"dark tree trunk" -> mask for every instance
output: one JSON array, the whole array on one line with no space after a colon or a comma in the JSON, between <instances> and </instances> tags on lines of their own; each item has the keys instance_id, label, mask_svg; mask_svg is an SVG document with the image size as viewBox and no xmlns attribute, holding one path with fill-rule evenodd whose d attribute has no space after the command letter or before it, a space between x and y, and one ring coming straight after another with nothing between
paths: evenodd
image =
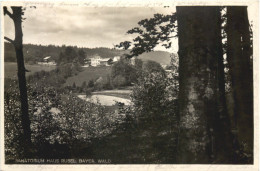
<instances>
[{"instance_id":1,"label":"dark tree trunk","mask_svg":"<svg viewBox=\"0 0 260 171\"><path fill-rule=\"evenodd\" d=\"M179 93L180 115L180 127L178 149L178 155L179 163L211 163L220 159L224 162L229 162L228 151L223 153L224 149L228 149L225 143L229 143L227 137L223 139L224 143L220 141L220 137L225 132L229 132L228 127L228 123L222 130L220 127L223 117L227 120L224 92L224 78L222 49L220 33L220 13L218 7L177 7L178 34L179 36L179 63L180 89Z\"/></svg>"},{"instance_id":2,"label":"dark tree trunk","mask_svg":"<svg viewBox=\"0 0 260 171\"><path fill-rule=\"evenodd\" d=\"M218 86L217 90L218 104L218 113L215 119L216 119L214 123L215 130L216 136L216 150L217 152L216 161L214 162L221 163L233 162L233 150L234 152L233 143L233 138L234 138L231 133L231 125L230 118L227 111L227 107L225 93L225 79L224 68L223 49L222 45L221 26L222 23L221 18L220 10L221 9L217 8L217 18L216 22L217 26L217 32L216 30L217 36L217 46L216 48L218 57L217 78Z\"/></svg>"},{"instance_id":3,"label":"dark tree trunk","mask_svg":"<svg viewBox=\"0 0 260 171\"><path fill-rule=\"evenodd\" d=\"M23 135L25 155L29 155L29 150L31 143L31 135L30 122L28 110L28 102L27 89L25 73L25 69L23 51L23 46L22 42L23 38L22 27L22 8L20 7L12 7L13 13L13 19L15 27L15 36L14 45L16 53L17 62L18 70L18 78L20 94L21 108L21 120L23 131Z\"/></svg>"},{"instance_id":4,"label":"dark tree trunk","mask_svg":"<svg viewBox=\"0 0 260 171\"><path fill-rule=\"evenodd\" d=\"M239 144L246 143L248 147L245 151L253 156L253 74L252 69L250 65L250 57L252 53L252 49L250 45L250 40L249 25L247 13L247 7L227 7L227 59L229 67L229 71L231 76L231 80L232 88L234 103L234 119L237 130L237 134L236 134Z\"/></svg>"}]
</instances>

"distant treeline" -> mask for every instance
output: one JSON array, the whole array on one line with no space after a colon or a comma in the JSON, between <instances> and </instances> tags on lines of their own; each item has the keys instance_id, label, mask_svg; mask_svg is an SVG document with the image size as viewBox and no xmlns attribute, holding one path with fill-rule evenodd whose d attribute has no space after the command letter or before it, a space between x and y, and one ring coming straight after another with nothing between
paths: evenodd
<instances>
[{"instance_id":1,"label":"distant treeline","mask_svg":"<svg viewBox=\"0 0 260 171\"><path fill-rule=\"evenodd\" d=\"M23 50L24 52L24 58L26 63L32 64L43 60L43 58L47 56L51 56L56 62L63 62L67 61L69 59L65 58L60 58L66 53L66 49L72 51L76 52L77 55L82 56L83 53L85 57L89 58L92 56L97 54L103 58L113 57L115 56L119 56L126 53L129 53L130 50L122 50L106 48L80 48L76 46L64 46L66 45L60 46L50 45L46 46L42 45L24 44ZM145 53L141 54L138 58L144 60L142 61L152 60L162 64L170 65L170 53L163 51L152 51L154 52ZM4 45L4 54L5 62L16 62L15 51L12 44L5 42ZM76 56L71 56L71 58L76 58ZM63 59L66 61L61 61L59 60L64 60Z\"/></svg>"},{"instance_id":2,"label":"distant treeline","mask_svg":"<svg viewBox=\"0 0 260 171\"><path fill-rule=\"evenodd\" d=\"M80 50L84 50L86 57L90 57L96 54L104 58L116 56L126 53L126 51L114 49L104 48L82 48L75 46L69 46L61 45L63 46L47 45L49 46L42 45L24 44L23 47L24 54L24 58L26 63L34 63L38 61L41 61L44 57L49 56L51 56L54 60L58 60L59 58L60 53L65 51L67 47L71 47L72 48L77 52ZM5 41L4 46L4 54L5 62L16 62L15 50L14 49L13 45Z\"/></svg>"}]
</instances>

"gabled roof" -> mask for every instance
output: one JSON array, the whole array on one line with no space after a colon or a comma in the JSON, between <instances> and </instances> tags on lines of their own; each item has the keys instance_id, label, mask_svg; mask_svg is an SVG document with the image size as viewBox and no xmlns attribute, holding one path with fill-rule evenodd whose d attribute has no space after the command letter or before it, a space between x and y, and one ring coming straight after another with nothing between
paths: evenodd
<instances>
[{"instance_id":1,"label":"gabled roof","mask_svg":"<svg viewBox=\"0 0 260 171\"><path fill-rule=\"evenodd\" d=\"M110 60L110 58L103 58L99 61L105 62Z\"/></svg>"},{"instance_id":2,"label":"gabled roof","mask_svg":"<svg viewBox=\"0 0 260 171\"><path fill-rule=\"evenodd\" d=\"M50 58L51 58L51 56L47 56L47 57L42 58L46 60Z\"/></svg>"},{"instance_id":3,"label":"gabled roof","mask_svg":"<svg viewBox=\"0 0 260 171\"><path fill-rule=\"evenodd\" d=\"M102 58L99 56L94 57L88 58L91 60L98 60Z\"/></svg>"}]
</instances>

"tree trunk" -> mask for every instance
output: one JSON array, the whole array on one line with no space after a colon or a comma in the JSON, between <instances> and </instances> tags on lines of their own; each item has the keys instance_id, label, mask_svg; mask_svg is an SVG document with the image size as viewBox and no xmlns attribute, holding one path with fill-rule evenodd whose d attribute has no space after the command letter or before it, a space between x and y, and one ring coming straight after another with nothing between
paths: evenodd
<instances>
[{"instance_id":1,"label":"tree trunk","mask_svg":"<svg viewBox=\"0 0 260 171\"><path fill-rule=\"evenodd\" d=\"M247 13L247 7L227 7L227 59L229 66L229 71L231 76L231 80L234 103L234 118L237 131L236 135L238 140L241 146L244 142L249 147L245 150L249 154L253 155L253 74L252 69L250 66L250 57L252 53L252 49L250 44L250 40L249 25Z\"/></svg>"},{"instance_id":2,"label":"tree trunk","mask_svg":"<svg viewBox=\"0 0 260 171\"><path fill-rule=\"evenodd\" d=\"M225 81L224 68L223 49L222 45L221 26L222 22L221 20L221 16L220 9L217 9L217 21L216 19L217 29L217 46L216 48L218 56L217 78L218 86L217 90L218 106L217 105L218 111L217 116L216 116L214 124L216 136L216 148L217 154L215 162L223 164L224 163L228 163L233 162L233 155L234 157L233 150L234 152L233 143L233 138L234 138L231 133L231 125L230 118L227 111L227 106L225 94Z\"/></svg>"},{"instance_id":3,"label":"tree trunk","mask_svg":"<svg viewBox=\"0 0 260 171\"><path fill-rule=\"evenodd\" d=\"M224 79L224 73L222 64L222 47L220 37L220 25L219 20L220 15L218 7L177 7L178 34L179 36L179 70L180 78L179 82L180 86L179 96L180 118L178 152L178 163L211 163L222 157L228 160L227 155L219 157L218 150L221 148L219 143L223 144L228 143L224 137L224 142L220 142L220 137L224 132L230 130L221 130L219 126L221 120L220 116L226 116L226 108L224 102L220 103L220 99L225 100L223 89Z\"/></svg>"},{"instance_id":4,"label":"tree trunk","mask_svg":"<svg viewBox=\"0 0 260 171\"><path fill-rule=\"evenodd\" d=\"M27 89L25 73L25 69L23 51L23 46L22 41L23 37L22 28L22 8L20 7L12 7L13 13L13 19L15 27L15 36L14 45L16 53L17 62L18 70L18 78L20 94L21 108L21 120L23 131L23 133L24 147L25 154L27 157L29 153L29 149L31 145L31 135L30 122L28 108L28 102Z\"/></svg>"}]
</instances>

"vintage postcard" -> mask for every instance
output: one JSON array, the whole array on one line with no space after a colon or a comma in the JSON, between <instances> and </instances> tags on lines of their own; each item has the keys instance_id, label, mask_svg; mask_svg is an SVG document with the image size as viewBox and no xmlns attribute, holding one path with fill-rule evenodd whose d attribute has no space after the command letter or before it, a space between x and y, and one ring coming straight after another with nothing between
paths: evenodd
<instances>
[{"instance_id":1,"label":"vintage postcard","mask_svg":"<svg viewBox=\"0 0 260 171\"><path fill-rule=\"evenodd\" d=\"M78 169L113 170L117 169L134 170L259 170L259 108L257 80L259 80L259 7L258 0L229 2L221 1L141 1L90 1L21 1L17 2L1 1L1 76L1 97L1 145L0 170L67 170Z\"/></svg>"}]
</instances>

